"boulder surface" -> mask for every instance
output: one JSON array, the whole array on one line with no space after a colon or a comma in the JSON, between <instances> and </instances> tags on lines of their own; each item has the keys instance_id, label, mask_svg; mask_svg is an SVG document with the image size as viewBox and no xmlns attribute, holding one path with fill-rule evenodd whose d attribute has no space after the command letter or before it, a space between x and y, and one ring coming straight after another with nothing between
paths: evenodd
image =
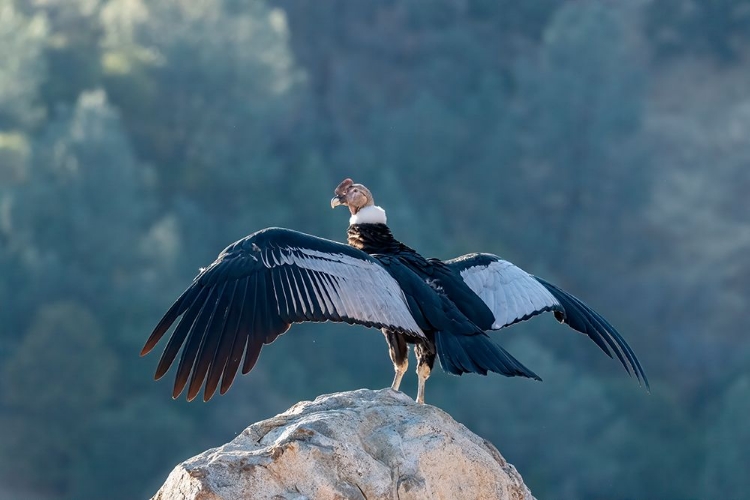
<instances>
[{"instance_id":1,"label":"boulder surface","mask_svg":"<svg viewBox=\"0 0 750 500\"><path fill-rule=\"evenodd\" d=\"M321 396L311 402L300 402L281 414L250 426L228 444L206 451L177 465L153 499L158 500L233 500L258 499L318 500L347 499L374 500L473 499L534 500L516 469L504 459L493 445L474 434L443 411L431 405L419 405L406 395L387 389L375 391L363 389Z\"/></svg>"}]
</instances>

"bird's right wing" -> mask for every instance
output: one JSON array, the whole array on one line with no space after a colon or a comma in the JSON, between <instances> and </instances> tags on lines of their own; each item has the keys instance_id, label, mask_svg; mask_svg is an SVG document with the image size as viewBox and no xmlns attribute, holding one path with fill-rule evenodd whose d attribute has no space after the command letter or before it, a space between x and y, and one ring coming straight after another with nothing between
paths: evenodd
<instances>
[{"instance_id":1,"label":"bird's right wing","mask_svg":"<svg viewBox=\"0 0 750 500\"><path fill-rule=\"evenodd\" d=\"M205 380L204 400L211 399L221 380L220 393L226 392L232 383L244 354L243 375L252 369L264 344L269 344L288 329L292 323L334 321L380 328L386 327L413 337L425 336L411 315L405 296L398 283L374 258L359 250L340 243L281 228L270 228L253 234L227 247L211 265L203 269L162 318L143 347L141 355L149 353L177 319L181 317L165 348L154 376L159 379L166 373L182 347L182 351L172 397L180 394L189 380L188 401L197 396Z\"/></svg>"}]
</instances>

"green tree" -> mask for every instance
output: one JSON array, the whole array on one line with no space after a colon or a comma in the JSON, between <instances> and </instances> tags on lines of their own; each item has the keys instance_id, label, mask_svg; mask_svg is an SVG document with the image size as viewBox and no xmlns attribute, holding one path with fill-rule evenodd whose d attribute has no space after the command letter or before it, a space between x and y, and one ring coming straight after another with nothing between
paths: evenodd
<instances>
[{"instance_id":1,"label":"green tree","mask_svg":"<svg viewBox=\"0 0 750 500\"><path fill-rule=\"evenodd\" d=\"M135 337L140 338L148 327L150 313L161 304L142 290L151 290L155 294L174 293L173 285L166 277L174 274L173 255L178 249L149 239L151 225L160 221L152 219L154 205L147 185L148 169L135 159L117 113L108 102L102 90L82 94L73 109L60 108L54 121L50 122L33 144L28 176L8 193L6 252L0 263L6 271L0 293L9 297L14 306L2 312L6 346L1 353L12 357L15 345L24 341L24 333L39 306L70 299L85 305L96 315L97 321L108 324L106 342L128 368L117 374L130 383L132 372L129 368L137 363ZM132 385L128 384L118 397L127 397ZM153 270L158 264L162 273L160 277L155 276ZM60 355L67 353L52 349ZM148 382L140 378L142 386Z\"/></svg>"},{"instance_id":2,"label":"green tree","mask_svg":"<svg viewBox=\"0 0 750 500\"><path fill-rule=\"evenodd\" d=\"M120 125L118 113L109 105L103 91L82 94L73 110L62 110L59 117L50 124L35 145L32 169L26 182L14 192L11 209L13 228L12 236L21 250L17 257L27 272L27 285L36 286L37 299L53 300L63 297L75 297L86 303L115 308L120 301L116 293L132 285L139 276L144 259L139 243L148 226L148 213L153 207L144 184L146 171L135 159Z\"/></svg>"},{"instance_id":3,"label":"green tree","mask_svg":"<svg viewBox=\"0 0 750 500\"><path fill-rule=\"evenodd\" d=\"M645 10L645 30L658 56L671 56L708 53L723 62L739 62L743 48L750 35L750 3L746 0L716 0L701 2L690 0L664 0L650 3Z\"/></svg>"},{"instance_id":4,"label":"green tree","mask_svg":"<svg viewBox=\"0 0 750 500\"><path fill-rule=\"evenodd\" d=\"M99 498L106 492L106 497L114 500L150 497L161 485L175 464L196 453L196 449L203 449L216 444L200 437L204 429L197 428L189 413L181 410L164 397L156 401L142 397L136 397L127 401L124 405L98 412L91 418L85 441L79 444L82 456L76 463L72 472L72 490L69 495L70 499Z\"/></svg>"},{"instance_id":5,"label":"green tree","mask_svg":"<svg viewBox=\"0 0 750 500\"><path fill-rule=\"evenodd\" d=\"M555 259L567 261L566 268L574 274L594 260L587 250L598 252L601 247L616 248L627 240L629 223L638 213L630 209L626 218L620 207L638 207L648 192L647 171L639 153L643 148L634 141L641 119L643 71L630 49L622 22L615 9L596 3L567 3L557 12L546 29L537 59L521 66L519 70L520 96L524 104L519 125L523 128L523 170L517 172L525 184L523 191L535 194L534 203L521 211L521 204L527 205L527 200L514 197L519 206L513 208L527 220L512 221L516 232L524 233L532 229L531 237L518 234L518 240L540 252L540 239L547 239L547 248L555 253ZM619 231L607 231L615 224Z\"/></svg>"},{"instance_id":6,"label":"green tree","mask_svg":"<svg viewBox=\"0 0 750 500\"><path fill-rule=\"evenodd\" d=\"M7 483L50 493L69 493L75 484L72 473L83 454L81 445L90 437L88 428L99 408L110 398L117 369L116 357L103 340L104 330L89 311L76 302L56 302L42 307L34 317L34 321L20 344L2 370L2 395L0 399L0 416L4 424L0 428L4 445L0 450L0 472Z\"/></svg>"},{"instance_id":7,"label":"green tree","mask_svg":"<svg viewBox=\"0 0 750 500\"><path fill-rule=\"evenodd\" d=\"M20 8L31 15L42 16L47 20L48 31L44 47L44 59L51 75L64 75L64 77L46 78L40 90L41 96L48 109L52 110L61 103L73 105L81 92L101 86L101 44L102 28L99 20L100 12L107 0L46 0L29 2L17 2Z\"/></svg>"},{"instance_id":8,"label":"green tree","mask_svg":"<svg viewBox=\"0 0 750 500\"><path fill-rule=\"evenodd\" d=\"M24 15L15 8L13 0L0 0L0 44L3 48L0 68L0 133L8 129L29 127L43 117L44 111L40 105L39 90L46 77L46 63L42 57L47 35L47 24L44 17L39 15L28 17Z\"/></svg>"},{"instance_id":9,"label":"green tree","mask_svg":"<svg viewBox=\"0 0 750 500\"><path fill-rule=\"evenodd\" d=\"M107 57L121 61L118 67L127 69L108 73L107 86L114 100L123 110L126 125L140 156L158 166L157 187L167 210L174 210L187 232L194 232L193 221L212 220L202 228L204 245L215 250L231 238L238 238L267 220L264 207L270 203L284 207L277 194L290 190L285 181L291 167L279 152L285 148L285 134L292 134L293 120L290 114L298 104L297 90L300 79L287 46L288 31L283 12L270 9L261 1L243 7L224 1L190 2L170 0L142 6L144 15L137 16L130 2L113 2L106 10ZM142 89L143 94L133 94L132 87ZM195 253L206 259L206 252Z\"/></svg>"},{"instance_id":10,"label":"green tree","mask_svg":"<svg viewBox=\"0 0 750 500\"><path fill-rule=\"evenodd\" d=\"M467 95L484 85L489 74L507 86L512 86L510 71L518 54L537 41L550 16L555 12L560 3L553 0L530 2L472 0L468 2L443 1L426 3L418 1L348 2L318 2L287 0L273 0L287 12L292 33L291 45L298 62L306 70L313 102L311 110L316 128L317 143L325 157L333 156L342 142L357 136L370 119L402 107L408 107L423 94L429 94L444 104L460 110Z\"/></svg>"},{"instance_id":11,"label":"green tree","mask_svg":"<svg viewBox=\"0 0 750 500\"><path fill-rule=\"evenodd\" d=\"M750 489L750 478L737 469L750 461L750 430L747 424L747 418L750 413L750 375L745 374L737 379L720 398L718 411L710 421L705 444L705 453L706 461L704 477L703 494L706 498L741 498Z\"/></svg>"}]
</instances>

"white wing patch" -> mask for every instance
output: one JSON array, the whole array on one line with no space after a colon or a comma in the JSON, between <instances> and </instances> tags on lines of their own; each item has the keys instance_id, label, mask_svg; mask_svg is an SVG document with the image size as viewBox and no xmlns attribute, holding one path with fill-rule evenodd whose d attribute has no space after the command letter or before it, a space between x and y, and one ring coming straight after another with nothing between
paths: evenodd
<instances>
[{"instance_id":1,"label":"white wing patch","mask_svg":"<svg viewBox=\"0 0 750 500\"><path fill-rule=\"evenodd\" d=\"M532 276L509 262L500 260L485 265L473 266L461 271L461 275L467 285L482 299L492 312L495 318L492 329L499 329L549 309L560 306L560 304L550 292Z\"/></svg>"},{"instance_id":2,"label":"white wing patch","mask_svg":"<svg viewBox=\"0 0 750 500\"><path fill-rule=\"evenodd\" d=\"M376 263L342 254L332 254L306 248L288 247L272 251L262 261L269 268L282 268L287 276L279 282L284 290L274 289L277 303L281 303L280 297L284 295L290 296L295 307L304 312L315 304L328 313L360 321L396 327L424 338L424 334L415 321L409 310L406 299L397 281L381 266ZM304 280L294 279L294 272L303 276L314 286L306 287Z\"/></svg>"}]
</instances>

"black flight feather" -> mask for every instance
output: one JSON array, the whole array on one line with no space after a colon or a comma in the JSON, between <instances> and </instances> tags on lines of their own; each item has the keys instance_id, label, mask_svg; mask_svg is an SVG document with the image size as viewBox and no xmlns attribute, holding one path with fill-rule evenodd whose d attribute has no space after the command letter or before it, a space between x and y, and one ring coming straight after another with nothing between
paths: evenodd
<instances>
[{"instance_id":1,"label":"black flight feather","mask_svg":"<svg viewBox=\"0 0 750 500\"><path fill-rule=\"evenodd\" d=\"M257 302L259 298L257 282L259 275L248 277L245 281L245 286L238 288L238 292L241 292L241 300L238 302L235 315L232 319L232 323L228 323L228 327L234 332L232 344L226 359L220 387L220 394L224 394L228 390L235 378L247 341L249 329L252 328L252 322L255 315L253 309L257 308ZM249 322L242 317L248 314L250 314L249 324L246 328L243 324Z\"/></svg>"},{"instance_id":2,"label":"black flight feather","mask_svg":"<svg viewBox=\"0 0 750 500\"><path fill-rule=\"evenodd\" d=\"M191 305L186 311L182 317L177 327L170 338L163 352L157 367L155 375L155 379L160 379L166 373L176 357L182 345L203 305L203 300L208 293L208 289L200 287L200 291Z\"/></svg>"},{"instance_id":3,"label":"black flight feather","mask_svg":"<svg viewBox=\"0 0 750 500\"><path fill-rule=\"evenodd\" d=\"M543 279L535 277L537 281L544 285L563 306L566 322L573 328L589 336L608 356L613 357L606 347L606 343L610 346L628 373L633 373L638 381L643 383L647 389L650 388L648 381L642 368L631 348L614 327L600 315L577 298Z\"/></svg>"},{"instance_id":4,"label":"black flight feather","mask_svg":"<svg viewBox=\"0 0 750 500\"><path fill-rule=\"evenodd\" d=\"M226 282L218 286L216 305L203 334L190 379L187 396L188 401L192 401L199 393L211 364L217 345L221 339L221 334L226 318L226 308L231 299L231 285L228 290Z\"/></svg>"},{"instance_id":5,"label":"black flight feather","mask_svg":"<svg viewBox=\"0 0 750 500\"><path fill-rule=\"evenodd\" d=\"M229 354L236 332L236 326L230 330L230 325L237 324L235 320L240 307L237 303L237 291L239 286L243 286L243 292L247 277L238 281L234 281L225 292L229 298L226 308L226 314L218 335L218 340L210 366L207 377L204 395L205 402L212 397L216 390L226 364L226 360Z\"/></svg>"},{"instance_id":6,"label":"black flight feather","mask_svg":"<svg viewBox=\"0 0 750 500\"><path fill-rule=\"evenodd\" d=\"M215 310L217 290L216 287L212 287L209 292L194 323L191 328L184 345L179 364L173 389L173 398L177 398L184 388L187 382L196 358L197 353L205 333L205 329Z\"/></svg>"}]
</instances>

